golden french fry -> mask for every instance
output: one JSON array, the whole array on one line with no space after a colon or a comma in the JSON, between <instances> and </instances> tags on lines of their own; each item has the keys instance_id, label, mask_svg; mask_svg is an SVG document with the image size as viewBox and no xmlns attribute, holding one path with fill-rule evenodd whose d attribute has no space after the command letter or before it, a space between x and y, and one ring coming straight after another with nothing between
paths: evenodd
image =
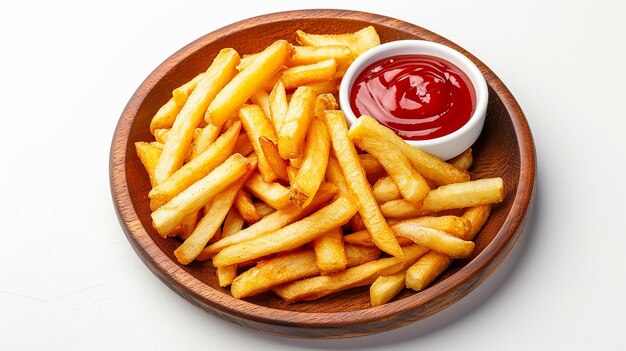
<instances>
[{"instance_id":1,"label":"golden french fry","mask_svg":"<svg viewBox=\"0 0 626 351\"><path fill-rule=\"evenodd\" d=\"M398 149L409 158L418 172L424 177L433 181L438 185L443 185L452 183L465 182L470 180L470 176L468 172L445 162L436 157L425 152L418 148L413 147L407 143L390 129L380 124L370 116L363 116L359 117L360 123L368 126L370 130L374 131L379 139L383 139L390 143L390 148Z\"/></svg>"},{"instance_id":2,"label":"golden french fry","mask_svg":"<svg viewBox=\"0 0 626 351\"><path fill-rule=\"evenodd\" d=\"M321 274L332 274L344 270L347 265L347 260L343 242L342 233L340 228L335 228L312 240L312 246L315 254L317 267L320 269Z\"/></svg>"},{"instance_id":3,"label":"golden french fry","mask_svg":"<svg viewBox=\"0 0 626 351\"><path fill-rule=\"evenodd\" d=\"M278 134L278 148L280 155L283 159L295 158L300 156L307 130L312 119L315 105L316 96L311 89L304 87L298 87L294 93L289 103L287 113Z\"/></svg>"},{"instance_id":4,"label":"golden french fry","mask_svg":"<svg viewBox=\"0 0 626 351\"><path fill-rule=\"evenodd\" d=\"M459 169L467 170L471 167L473 163L472 148L470 147L462 153L448 161L448 162L456 167L461 168Z\"/></svg>"},{"instance_id":5,"label":"golden french fry","mask_svg":"<svg viewBox=\"0 0 626 351\"><path fill-rule=\"evenodd\" d=\"M351 244L363 246L375 246L372 240L370 233L365 229L364 230L360 230L344 236L344 241ZM401 247L412 245L414 244L412 240L404 237L396 236L398 243Z\"/></svg>"},{"instance_id":6,"label":"golden french fry","mask_svg":"<svg viewBox=\"0 0 626 351\"><path fill-rule=\"evenodd\" d=\"M305 249L279 255L273 258L260 261L256 266L243 273L234 280L232 284L231 291L232 295L237 298L244 298L270 290L276 286L297 280L318 275L322 273L316 264L316 257L314 253L311 249ZM353 245L345 245L345 254L348 267L356 266L377 259L381 252L376 248L370 248L360 247Z\"/></svg>"},{"instance_id":7,"label":"golden french fry","mask_svg":"<svg viewBox=\"0 0 626 351\"><path fill-rule=\"evenodd\" d=\"M333 111L327 110L324 115L331 139L334 151L349 188L359 202L359 213L360 213L365 225L372 234L373 240L377 247L391 255L398 257L402 257L403 253L393 233L387 224L382 214L374 197L370 186L366 179L365 172L361 166L355 147L349 139L347 125L342 111Z\"/></svg>"},{"instance_id":8,"label":"golden french fry","mask_svg":"<svg viewBox=\"0 0 626 351\"><path fill-rule=\"evenodd\" d=\"M357 56L371 48L380 45L380 39L374 27L368 26L354 33L340 34L312 34L306 33L301 30L296 31L296 39L301 45L314 46L320 46L339 45L349 47Z\"/></svg>"},{"instance_id":9,"label":"golden french fry","mask_svg":"<svg viewBox=\"0 0 626 351\"><path fill-rule=\"evenodd\" d=\"M243 133L241 134L240 134L237 140L235 148L235 153L238 153L244 156L247 156L254 151L254 150L247 133Z\"/></svg>"},{"instance_id":10,"label":"golden french fry","mask_svg":"<svg viewBox=\"0 0 626 351\"><path fill-rule=\"evenodd\" d=\"M261 217L261 218L273 213L277 210L263 202L254 202L254 207Z\"/></svg>"},{"instance_id":11,"label":"golden french fry","mask_svg":"<svg viewBox=\"0 0 626 351\"><path fill-rule=\"evenodd\" d=\"M271 121L272 117L271 116L270 104L269 99L269 93L262 89L258 89L250 98L253 104L260 106L267 119Z\"/></svg>"},{"instance_id":12,"label":"golden french fry","mask_svg":"<svg viewBox=\"0 0 626 351\"><path fill-rule=\"evenodd\" d=\"M236 209L231 207L231 208L223 223L222 237L226 237L231 235L243 229L245 222ZM237 265L231 265L229 266L224 266L216 268L216 274L218 278L218 282L220 286L225 287L232 284L237 275Z\"/></svg>"},{"instance_id":13,"label":"golden french fry","mask_svg":"<svg viewBox=\"0 0 626 351\"><path fill-rule=\"evenodd\" d=\"M269 95L269 103L271 119L273 125L276 132L278 133L282 126L284 120L287 114L288 108L288 102L284 85L282 81L279 79L272 89Z\"/></svg>"},{"instance_id":14,"label":"golden french fry","mask_svg":"<svg viewBox=\"0 0 626 351\"><path fill-rule=\"evenodd\" d=\"M305 207L313 198L324 178L330 150L330 137L326 125L321 119L313 118L310 124L305 142L302 165L294 181L291 186L290 198L292 202L301 207Z\"/></svg>"},{"instance_id":15,"label":"golden french fry","mask_svg":"<svg viewBox=\"0 0 626 351\"><path fill-rule=\"evenodd\" d=\"M409 268L406 273L406 287L416 291L420 291L424 289L451 264L452 260L444 254L434 251L430 251Z\"/></svg>"},{"instance_id":16,"label":"golden french fry","mask_svg":"<svg viewBox=\"0 0 626 351\"><path fill-rule=\"evenodd\" d=\"M372 188L374 196L379 204L384 203L388 201L397 200L403 198L396 184L390 176L384 176L376 181Z\"/></svg>"},{"instance_id":17,"label":"golden french fry","mask_svg":"<svg viewBox=\"0 0 626 351\"><path fill-rule=\"evenodd\" d=\"M327 180L331 182L337 186L339 195L346 195L350 193L348 186L344 177L340 166L337 160L333 157L329 157L325 175Z\"/></svg>"},{"instance_id":18,"label":"golden french fry","mask_svg":"<svg viewBox=\"0 0 626 351\"><path fill-rule=\"evenodd\" d=\"M289 167L288 165L287 171L290 185L294 183L296 178L299 171L299 168L297 168L292 165L290 165ZM297 159L291 159L294 160L302 160L299 158Z\"/></svg>"},{"instance_id":19,"label":"golden french fry","mask_svg":"<svg viewBox=\"0 0 626 351\"><path fill-rule=\"evenodd\" d=\"M181 239L186 240L193 232L196 227L198 222L200 218L201 211L197 211L184 218L181 224L181 233L178 235Z\"/></svg>"},{"instance_id":20,"label":"golden french fry","mask_svg":"<svg viewBox=\"0 0 626 351\"><path fill-rule=\"evenodd\" d=\"M150 132L154 135L155 130L160 129L168 129L172 127L176 118L180 111L182 107L176 104L174 98L170 98L157 112L151 120L150 127Z\"/></svg>"},{"instance_id":21,"label":"golden french fry","mask_svg":"<svg viewBox=\"0 0 626 351\"><path fill-rule=\"evenodd\" d=\"M261 218L260 214L257 211L252 201L249 193L242 189L237 193L234 203L234 206L240 214L248 224L252 224L258 222Z\"/></svg>"},{"instance_id":22,"label":"golden french fry","mask_svg":"<svg viewBox=\"0 0 626 351\"><path fill-rule=\"evenodd\" d=\"M152 213L153 226L164 238L174 228L182 222L184 218L199 210L216 195L241 178L247 171L248 161L242 156L238 154L234 154L203 178L199 180L177 195L165 204Z\"/></svg>"},{"instance_id":23,"label":"golden french fry","mask_svg":"<svg viewBox=\"0 0 626 351\"><path fill-rule=\"evenodd\" d=\"M380 207L381 211L385 217L399 217L403 218L416 217L434 213L445 210L471 207L479 205L498 203L504 199L504 189L503 180L499 177L482 179L460 183L449 184L430 191L424 200L422 206L417 206L405 200L395 200L384 203Z\"/></svg>"},{"instance_id":24,"label":"golden french fry","mask_svg":"<svg viewBox=\"0 0 626 351\"><path fill-rule=\"evenodd\" d=\"M290 207L292 203L289 198L290 194L289 188L286 187L276 182L268 183L263 180L261 175L256 171L248 180L245 184L245 187L252 195L278 210Z\"/></svg>"},{"instance_id":25,"label":"golden french fry","mask_svg":"<svg viewBox=\"0 0 626 351\"><path fill-rule=\"evenodd\" d=\"M375 183L377 180L386 175L386 171L382 165L374 156L367 154L358 154L359 160L366 174L367 180L371 183Z\"/></svg>"},{"instance_id":26,"label":"golden french fry","mask_svg":"<svg viewBox=\"0 0 626 351\"><path fill-rule=\"evenodd\" d=\"M458 235L461 239L468 240L473 240L474 238L482 228L486 222L491 212L492 204L485 204L471 207L465 210L462 216L470 221L471 229L464 235Z\"/></svg>"},{"instance_id":27,"label":"golden french fry","mask_svg":"<svg viewBox=\"0 0 626 351\"><path fill-rule=\"evenodd\" d=\"M163 149L146 142L136 142L135 144L136 152L139 158L147 172L149 176L150 182L153 187L156 185L156 181L154 179L154 172L157 163Z\"/></svg>"},{"instance_id":28,"label":"golden french fry","mask_svg":"<svg viewBox=\"0 0 626 351\"><path fill-rule=\"evenodd\" d=\"M189 149L194 130L200 122L204 112L209 104L220 90L232 79L236 72L235 66L239 63L239 56L235 50L231 49L223 49L217 56L187 100L177 117L172 127L164 146L163 152L160 158L155 171L155 178L158 184L164 181L182 165L185 157Z\"/></svg>"},{"instance_id":29,"label":"golden french fry","mask_svg":"<svg viewBox=\"0 0 626 351\"><path fill-rule=\"evenodd\" d=\"M404 259L396 257L384 258L358 265L332 275L324 275L296 281L274 288L274 292L280 297L288 303L300 301L308 301L315 300L333 293L355 287L372 284L380 275L392 275L403 269L407 266L414 263L418 258L425 254L428 250L418 245L414 245L402 249Z\"/></svg>"},{"instance_id":30,"label":"golden french fry","mask_svg":"<svg viewBox=\"0 0 626 351\"><path fill-rule=\"evenodd\" d=\"M475 244L471 241L463 240L455 236L442 231L417 225L408 221L404 221L394 225L393 230L396 235L409 238L416 243L438 252L445 254L452 258L467 258L472 254Z\"/></svg>"},{"instance_id":31,"label":"golden french fry","mask_svg":"<svg viewBox=\"0 0 626 351\"><path fill-rule=\"evenodd\" d=\"M207 114L209 119L205 121L217 125L221 125L234 113L270 78L279 71L291 56L293 50L291 45L286 40L278 40L261 52L259 56L229 82L217 95L208 107Z\"/></svg>"},{"instance_id":32,"label":"golden french fry","mask_svg":"<svg viewBox=\"0 0 626 351\"><path fill-rule=\"evenodd\" d=\"M328 46L321 46L317 47L311 46L294 46L294 52L292 58L287 62L287 66L291 67L311 64L330 59L334 59L338 69L344 70L354 61L355 57L354 53L346 46L336 45L332 45Z\"/></svg>"},{"instance_id":33,"label":"golden french fry","mask_svg":"<svg viewBox=\"0 0 626 351\"><path fill-rule=\"evenodd\" d=\"M379 138L377 134L370 129L372 125L371 123L362 123L368 119L359 118L351 127L349 132L349 136L354 143L361 149L367 152L378 160L397 186L399 191L403 198L419 206L430 190L430 188L422 176L415 169L408 158L399 150L393 147L389 147L389 143L384 140Z\"/></svg>"},{"instance_id":34,"label":"golden french fry","mask_svg":"<svg viewBox=\"0 0 626 351\"><path fill-rule=\"evenodd\" d=\"M334 94L338 92L341 80L336 78L327 81L302 85L313 90L313 92L317 95L329 93Z\"/></svg>"},{"instance_id":35,"label":"golden french fry","mask_svg":"<svg viewBox=\"0 0 626 351\"><path fill-rule=\"evenodd\" d=\"M337 68L337 63L333 58L311 64L292 67L288 68L281 74L280 79L283 82L285 89L290 90L307 84L318 83L328 81L334 78Z\"/></svg>"},{"instance_id":36,"label":"golden french fry","mask_svg":"<svg viewBox=\"0 0 626 351\"><path fill-rule=\"evenodd\" d=\"M153 134L155 138L155 142L156 141L163 144L166 142L168 134L169 134L170 130L169 128L158 128L160 129L155 129Z\"/></svg>"},{"instance_id":37,"label":"golden french fry","mask_svg":"<svg viewBox=\"0 0 626 351\"><path fill-rule=\"evenodd\" d=\"M279 179L286 181L289 181L287 170L287 165L284 160L280 157L276 144L266 137L264 136L259 138L259 144L261 148L265 158L272 169Z\"/></svg>"},{"instance_id":38,"label":"golden french fry","mask_svg":"<svg viewBox=\"0 0 626 351\"><path fill-rule=\"evenodd\" d=\"M220 135L221 130L221 126L216 126L209 124L201 130L197 137L194 138L192 143L190 159L193 159L197 157L209 147Z\"/></svg>"},{"instance_id":39,"label":"golden french fry","mask_svg":"<svg viewBox=\"0 0 626 351\"><path fill-rule=\"evenodd\" d=\"M243 55L239 64L236 68L240 71L242 71L252 63L260 54L261 53L257 53L253 54L249 54Z\"/></svg>"},{"instance_id":40,"label":"golden french fry","mask_svg":"<svg viewBox=\"0 0 626 351\"><path fill-rule=\"evenodd\" d=\"M357 213L356 215L351 218L348 224L352 231L357 231L366 230L366 228L362 218L361 215Z\"/></svg>"},{"instance_id":41,"label":"golden french fry","mask_svg":"<svg viewBox=\"0 0 626 351\"><path fill-rule=\"evenodd\" d=\"M186 102L188 98L192 92L196 87L201 79L204 78L205 74L204 71L196 76L191 80L183 85L173 90L172 93L173 98L177 105L182 107Z\"/></svg>"},{"instance_id":42,"label":"golden french fry","mask_svg":"<svg viewBox=\"0 0 626 351\"><path fill-rule=\"evenodd\" d=\"M232 154L242 125L238 121L225 133L221 136L204 152L180 168L165 180L160 183L148 193L151 200L151 207L155 209L162 205L200 179L208 174L222 163Z\"/></svg>"},{"instance_id":43,"label":"golden french fry","mask_svg":"<svg viewBox=\"0 0 626 351\"><path fill-rule=\"evenodd\" d=\"M276 134L270 122L262 111L258 105L244 105L239 111L239 117L248 136L251 144L258 158L258 165L259 171L264 181L270 183L277 179L278 177L268 162L259 142L259 138L264 137L275 143L277 140Z\"/></svg>"},{"instance_id":44,"label":"golden french fry","mask_svg":"<svg viewBox=\"0 0 626 351\"><path fill-rule=\"evenodd\" d=\"M295 249L312 240L324 233L332 229L340 226L346 223L353 214L358 210L349 198L339 198L329 205L323 208L303 219L287 226L258 238L228 247L219 252L213 259L213 263L216 267L234 264L265 256L269 254Z\"/></svg>"},{"instance_id":45,"label":"golden french fry","mask_svg":"<svg viewBox=\"0 0 626 351\"><path fill-rule=\"evenodd\" d=\"M324 112L326 110L338 110L339 106L333 94L327 93L318 94L316 99L314 111L314 116L318 117L323 118Z\"/></svg>"},{"instance_id":46,"label":"golden french fry","mask_svg":"<svg viewBox=\"0 0 626 351\"><path fill-rule=\"evenodd\" d=\"M405 287L406 270L403 270L393 275L383 276L378 277L372 284L370 287L370 300L372 306L380 306L390 301L402 291Z\"/></svg>"}]
</instances>

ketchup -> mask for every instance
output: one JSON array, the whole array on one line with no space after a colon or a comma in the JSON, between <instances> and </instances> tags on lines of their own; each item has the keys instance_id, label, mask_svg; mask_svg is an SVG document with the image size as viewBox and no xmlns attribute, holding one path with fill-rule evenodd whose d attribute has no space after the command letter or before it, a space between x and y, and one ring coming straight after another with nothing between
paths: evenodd
<instances>
[{"instance_id":1,"label":"ketchup","mask_svg":"<svg viewBox=\"0 0 626 351\"><path fill-rule=\"evenodd\" d=\"M375 62L358 75L352 87L350 97L351 107L356 116L369 115L393 130L402 138L408 140L421 140L432 139L447 135L459 129L470 119L476 104L476 99L473 87L468 77L456 66L440 58L424 55L398 55Z\"/></svg>"}]
</instances>

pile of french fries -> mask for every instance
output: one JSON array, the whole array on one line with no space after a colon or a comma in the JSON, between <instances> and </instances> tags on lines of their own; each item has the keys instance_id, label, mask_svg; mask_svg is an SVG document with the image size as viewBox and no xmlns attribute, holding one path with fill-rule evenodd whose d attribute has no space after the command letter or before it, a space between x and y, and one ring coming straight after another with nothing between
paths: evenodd
<instances>
[{"instance_id":1,"label":"pile of french fries","mask_svg":"<svg viewBox=\"0 0 626 351\"><path fill-rule=\"evenodd\" d=\"M373 26L352 33L327 35L296 32L298 46L280 39L260 52L241 57L234 49L222 49L208 69L172 92L172 97L155 115L149 127L155 141L136 143L136 151L149 176L152 187L149 196L154 229L164 238L183 241L174 253L180 264L187 265L194 261L213 260L220 286L230 286L233 297L245 298L271 290L289 303L312 300L355 287L369 285L373 307L388 302L406 287L418 291L427 287L457 258L470 258L474 249L473 240L489 216L492 205L504 199L503 181L499 178L470 180L471 149L449 162L445 162L406 143L393 132L368 116L363 116L349 129L335 97L344 72L357 56L381 42Z\"/></svg>"}]
</instances>

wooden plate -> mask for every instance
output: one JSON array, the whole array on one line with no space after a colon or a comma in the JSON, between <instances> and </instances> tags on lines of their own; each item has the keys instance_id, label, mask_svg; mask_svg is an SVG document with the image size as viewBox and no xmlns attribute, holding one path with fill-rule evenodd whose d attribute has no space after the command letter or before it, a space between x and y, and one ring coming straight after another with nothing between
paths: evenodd
<instances>
[{"instance_id":1,"label":"wooden plate","mask_svg":"<svg viewBox=\"0 0 626 351\"><path fill-rule=\"evenodd\" d=\"M186 299L219 317L241 326L264 332L297 337L349 337L381 332L422 319L445 308L473 290L501 263L516 242L526 220L532 200L535 175L535 153L531 133L521 109L506 87L488 67L462 48L440 36L415 25L391 18L369 13L334 10L303 10L265 15L238 22L201 37L171 56L151 73L132 96L121 116L112 141L110 157L110 179L113 198L119 219L132 246L148 267L167 285ZM147 195L150 185L144 169L135 153L134 142L152 140L148 127L153 114L169 99L172 90L206 69L221 48L232 47L242 54L256 52L280 38L295 42L294 32L298 29L315 33L342 33L355 31L372 24L384 42L402 39L422 39L442 43L461 51L477 64L487 80L490 95L484 131L474 146L475 162L472 172L478 177L500 176L505 180L506 197L504 202L495 207L491 218L476 239L476 250L471 258L458 261L428 289L418 293L405 290L392 302L376 308L370 307L368 288L358 288L315 301L288 305L270 293L245 300L234 299L227 289L219 287L211 262L195 263L185 266L179 265L172 254L179 241L161 238L152 227Z\"/></svg>"}]
</instances>

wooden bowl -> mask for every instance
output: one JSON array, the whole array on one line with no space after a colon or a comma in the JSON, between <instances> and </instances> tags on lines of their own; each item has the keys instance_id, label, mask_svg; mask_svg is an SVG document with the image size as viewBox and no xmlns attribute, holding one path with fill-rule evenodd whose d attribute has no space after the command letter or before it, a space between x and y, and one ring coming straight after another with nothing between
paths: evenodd
<instances>
[{"instance_id":1,"label":"wooden bowl","mask_svg":"<svg viewBox=\"0 0 626 351\"><path fill-rule=\"evenodd\" d=\"M238 22L206 35L179 50L153 71L132 96L121 116L112 141L110 156L110 180L113 198L119 219L132 246L147 266L169 287L185 298L208 312L238 325L264 332L295 337L350 337L380 332L399 327L426 317L445 308L470 292L498 267L514 245L525 223L532 200L535 175L535 153L531 133L521 109L506 87L488 67L462 48L440 36L415 25L391 18L369 13L334 10L302 10L265 15ZM406 290L388 304L374 308L370 306L368 288L357 288L315 301L287 305L271 293L244 300L234 299L226 289L219 287L211 261L184 266L177 263L173 253L179 242L173 239L162 239L152 227L147 194L150 189L148 177L135 153L134 142L152 140L149 130L149 122L159 107L169 99L172 89L191 79L198 73L205 70L221 48L233 47L241 54L257 52L277 39L287 39L294 42L296 29L317 33L342 33L355 31L372 24L379 33L382 42L404 39L422 39L442 43L461 51L477 64L487 80L490 95L484 131L474 146L475 162L472 171L477 178L499 176L505 180L506 197L503 203L496 206L488 222L475 240L476 248L471 258L455 261L452 267L429 288L419 293Z\"/></svg>"}]
</instances>

